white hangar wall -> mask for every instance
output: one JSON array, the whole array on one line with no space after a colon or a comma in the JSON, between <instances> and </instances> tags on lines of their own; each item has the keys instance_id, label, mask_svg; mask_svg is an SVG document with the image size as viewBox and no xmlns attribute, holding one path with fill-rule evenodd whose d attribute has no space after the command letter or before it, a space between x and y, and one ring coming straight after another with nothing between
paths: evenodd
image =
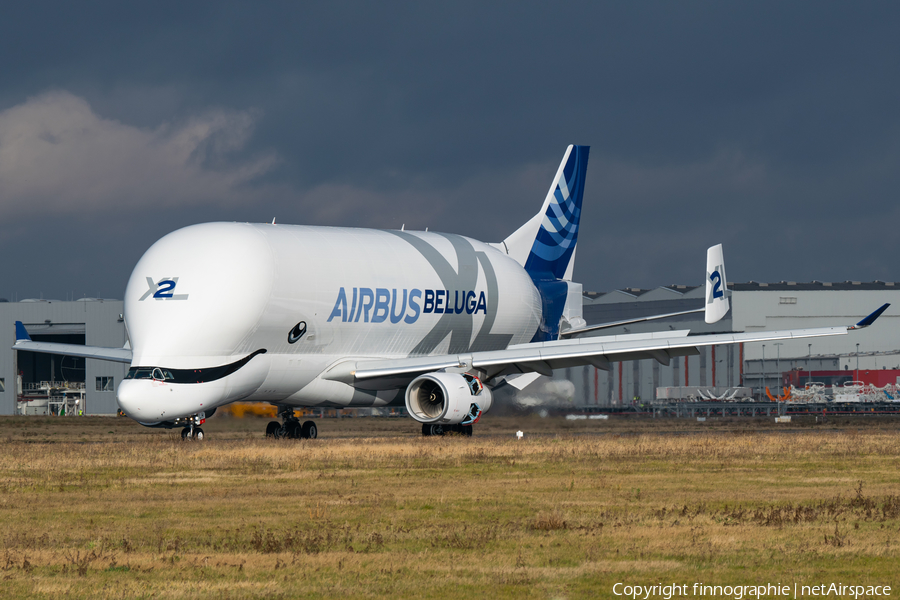
<instances>
[{"instance_id":1,"label":"white hangar wall","mask_svg":"<svg viewBox=\"0 0 900 600\"><path fill-rule=\"evenodd\" d=\"M736 331L749 331L806 328L854 324L887 302L892 305L873 326L848 335L796 340L783 340L780 347L766 346L766 359L773 358L779 353L781 357L804 357L810 355L852 355L855 368L856 344L859 344L860 368L890 368L900 365L900 355L890 361L882 354L879 362L879 353L900 351L900 287L892 283L877 283L845 282L828 284L819 283L801 284L790 283L770 284L737 284L732 295L733 325ZM745 359L753 360L762 359L762 344L746 344Z\"/></svg>"}]
</instances>

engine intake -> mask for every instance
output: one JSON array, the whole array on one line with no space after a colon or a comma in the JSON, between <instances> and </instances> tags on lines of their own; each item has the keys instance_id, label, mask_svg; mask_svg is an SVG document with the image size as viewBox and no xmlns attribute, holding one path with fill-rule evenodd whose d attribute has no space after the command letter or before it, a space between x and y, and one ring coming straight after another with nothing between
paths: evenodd
<instances>
[{"instance_id":1,"label":"engine intake","mask_svg":"<svg viewBox=\"0 0 900 600\"><path fill-rule=\"evenodd\" d=\"M479 379L469 374L449 373L438 372L421 375L412 381L406 390L405 399L407 410L414 419L422 423L459 424L470 424L478 420L481 414L488 411L492 404L492 395L490 389L484 387Z\"/></svg>"}]
</instances>

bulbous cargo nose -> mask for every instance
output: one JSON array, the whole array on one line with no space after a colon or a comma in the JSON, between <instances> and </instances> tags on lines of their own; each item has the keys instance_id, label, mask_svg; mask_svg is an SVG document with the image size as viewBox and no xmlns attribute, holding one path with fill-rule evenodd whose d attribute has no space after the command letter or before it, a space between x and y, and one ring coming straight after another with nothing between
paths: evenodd
<instances>
[{"instance_id":1,"label":"bulbous cargo nose","mask_svg":"<svg viewBox=\"0 0 900 600\"><path fill-rule=\"evenodd\" d=\"M168 234L149 248L135 267L125 291L125 317L132 348L134 366L157 366L180 369L212 364L213 357L231 357L237 351L248 332L254 330L265 311L273 285L275 264L266 237L251 225L231 223L211 223L187 227Z\"/></svg>"}]
</instances>

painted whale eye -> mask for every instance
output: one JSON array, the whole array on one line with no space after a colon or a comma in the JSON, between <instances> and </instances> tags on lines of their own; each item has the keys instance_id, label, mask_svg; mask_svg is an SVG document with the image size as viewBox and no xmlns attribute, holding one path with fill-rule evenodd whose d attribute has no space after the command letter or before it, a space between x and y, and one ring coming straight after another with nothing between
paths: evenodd
<instances>
[{"instance_id":1,"label":"painted whale eye","mask_svg":"<svg viewBox=\"0 0 900 600\"><path fill-rule=\"evenodd\" d=\"M307 331L307 327L306 322L302 321L295 325L288 335L288 343L292 344L299 340Z\"/></svg>"}]
</instances>

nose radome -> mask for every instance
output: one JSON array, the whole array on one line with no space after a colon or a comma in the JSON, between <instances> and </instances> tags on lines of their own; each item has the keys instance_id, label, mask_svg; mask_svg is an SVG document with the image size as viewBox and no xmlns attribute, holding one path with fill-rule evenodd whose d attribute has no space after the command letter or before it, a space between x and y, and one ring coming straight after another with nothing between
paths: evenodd
<instances>
[{"instance_id":1,"label":"nose radome","mask_svg":"<svg viewBox=\"0 0 900 600\"><path fill-rule=\"evenodd\" d=\"M174 420L212 409L227 399L227 389L223 382L184 385L174 384L145 379L122 380L117 395L117 402L126 415L140 422L145 423Z\"/></svg>"},{"instance_id":2,"label":"nose radome","mask_svg":"<svg viewBox=\"0 0 900 600\"><path fill-rule=\"evenodd\" d=\"M154 422L187 416L199 410L199 405L195 408L192 396L189 392L194 390L178 390L175 386L160 384L154 380L125 380L120 383L117 398L118 403L126 415L140 422Z\"/></svg>"},{"instance_id":3,"label":"nose radome","mask_svg":"<svg viewBox=\"0 0 900 600\"><path fill-rule=\"evenodd\" d=\"M142 415L140 397L140 387L139 382L132 380L124 380L119 383L117 394L117 402L122 411L128 416L136 420L141 420L141 417L147 417L150 415Z\"/></svg>"}]
</instances>

